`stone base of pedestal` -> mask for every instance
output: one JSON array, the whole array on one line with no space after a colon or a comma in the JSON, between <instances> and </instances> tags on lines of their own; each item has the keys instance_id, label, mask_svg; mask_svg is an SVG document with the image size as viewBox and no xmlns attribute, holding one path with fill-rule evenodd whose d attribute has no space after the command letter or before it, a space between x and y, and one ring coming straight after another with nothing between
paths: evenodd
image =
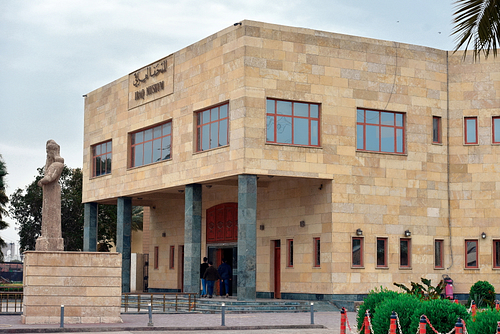
<instances>
[{"instance_id":1,"label":"stone base of pedestal","mask_svg":"<svg viewBox=\"0 0 500 334\"><path fill-rule=\"evenodd\" d=\"M64 251L64 239L62 238L52 238L38 237L36 241L35 250L38 251Z\"/></svg>"},{"instance_id":2,"label":"stone base of pedestal","mask_svg":"<svg viewBox=\"0 0 500 334\"><path fill-rule=\"evenodd\" d=\"M21 319L23 324L49 324L60 323L61 305L64 305L64 323L121 323L120 311L121 307L121 253L75 252L50 252L30 251L24 253L23 288L23 314Z\"/></svg>"}]
</instances>

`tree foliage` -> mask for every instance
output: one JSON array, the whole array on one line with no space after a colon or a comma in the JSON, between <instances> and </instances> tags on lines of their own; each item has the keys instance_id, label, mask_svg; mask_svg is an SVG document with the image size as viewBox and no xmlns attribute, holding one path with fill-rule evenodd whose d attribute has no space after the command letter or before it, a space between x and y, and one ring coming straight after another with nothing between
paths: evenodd
<instances>
[{"instance_id":1,"label":"tree foliage","mask_svg":"<svg viewBox=\"0 0 500 334\"><path fill-rule=\"evenodd\" d=\"M456 43L455 51L465 46L464 58L470 45L473 49L473 55L475 60L479 59L482 53L487 59L491 51L496 58L500 34L500 0L455 0L456 11L454 13L454 28L451 35L456 35Z\"/></svg>"},{"instance_id":2,"label":"tree foliage","mask_svg":"<svg viewBox=\"0 0 500 334\"><path fill-rule=\"evenodd\" d=\"M80 168L72 169L65 165L59 180L61 187L61 226L64 245L66 251L77 251L83 249L84 206L82 202L82 187L83 175ZM41 234L43 191L37 184L44 174L44 168L39 168L35 180L24 189L18 189L11 195L10 204L10 214L20 227L19 231L20 241L20 247L22 251L35 250L36 240ZM116 240L116 205L98 205L98 239L101 251L107 251ZM133 207L132 226L133 230L142 229L142 207Z\"/></svg>"},{"instance_id":3,"label":"tree foliage","mask_svg":"<svg viewBox=\"0 0 500 334\"><path fill-rule=\"evenodd\" d=\"M7 175L7 171L5 163L1 155L0 156L0 231L8 227L8 224L2 218L7 215L7 211L6 206L8 202L8 197L5 191L6 186L5 181L5 176ZM6 242L0 237L0 262L3 262L4 258L4 254L1 250L1 246L2 247L6 246Z\"/></svg>"}]
</instances>

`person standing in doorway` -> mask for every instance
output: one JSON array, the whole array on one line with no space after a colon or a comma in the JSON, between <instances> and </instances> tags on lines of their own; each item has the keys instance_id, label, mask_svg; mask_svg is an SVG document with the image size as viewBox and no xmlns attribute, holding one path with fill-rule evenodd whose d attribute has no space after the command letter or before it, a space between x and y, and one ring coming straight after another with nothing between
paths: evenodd
<instances>
[{"instance_id":1,"label":"person standing in doorway","mask_svg":"<svg viewBox=\"0 0 500 334\"><path fill-rule=\"evenodd\" d=\"M214 287L215 281L221 278L217 270L213 265L212 261L208 261L208 267L204 274L204 278L207 282L208 298L212 298Z\"/></svg>"},{"instance_id":2,"label":"person standing in doorway","mask_svg":"<svg viewBox=\"0 0 500 334\"><path fill-rule=\"evenodd\" d=\"M204 263L200 264L200 276L202 288L201 298L207 297L207 283L204 277L204 274L209 265L208 264L208 258L206 257L203 258L203 262Z\"/></svg>"},{"instance_id":3,"label":"person standing in doorway","mask_svg":"<svg viewBox=\"0 0 500 334\"><path fill-rule=\"evenodd\" d=\"M220 296L223 296L223 285L225 288L225 295L227 299L229 296L229 284L232 277L231 268L230 266L225 259L223 259L221 264L218 269L218 272L221 278L220 285Z\"/></svg>"}]
</instances>

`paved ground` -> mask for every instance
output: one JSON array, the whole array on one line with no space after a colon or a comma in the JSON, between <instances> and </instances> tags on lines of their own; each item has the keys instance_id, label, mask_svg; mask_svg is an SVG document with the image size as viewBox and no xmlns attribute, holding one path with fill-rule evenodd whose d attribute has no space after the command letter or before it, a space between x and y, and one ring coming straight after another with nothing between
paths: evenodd
<instances>
[{"instance_id":1,"label":"paved ground","mask_svg":"<svg viewBox=\"0 0 500 334\"><path fill-rule=\"evenodd\" d=\"M221 326L221 314L153 314L153 326L148 326L149 318L148 314L122 314L123 323L117 324L65 324L64 328L60 328L60 324L52 325L22 325L20 315L0 315L0 333L50 333L73 332L83 332L127 334L133 333L135 334L155 332L156 333L169 333L198 334L202 332L231 334L238 333L250 334L287 333L321 333L340 334L340 312L314 312L314 325L311 325L311 313L305 313L245 313L241 314L225 313L225 327ZM348 317L350 324L355 325L355 313L349 312Z\"/></svg>"}]
</instances>

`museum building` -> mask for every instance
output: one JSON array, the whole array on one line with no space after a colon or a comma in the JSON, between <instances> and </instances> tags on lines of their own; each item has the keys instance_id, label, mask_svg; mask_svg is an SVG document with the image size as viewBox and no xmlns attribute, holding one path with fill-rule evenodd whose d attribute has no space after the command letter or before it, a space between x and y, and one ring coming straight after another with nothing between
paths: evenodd
<instances>
[{"instance_id":1,"label":"museum building","mask_svg":"<svg viewBox=\"0 0 500 334\"><path fill-rule=\"evenodd\" d=\"M232 293L240 300L260 298L356 300L378 286L396 289L392 282L407 283L426 277L435 284L446 274L454 280L455 293L463 297L475 281L487 280L500 290L500 232L498 228L500 204L500 61L491 58L474 62L470 56L426 47L244 20L86 94L84 119L83 198L85 205L85 250L95 252L98 204L117 204L118 226L117 249L123 256L122 290L130 291L130 227L132 206L143 206L149 215L149 291L200 292L199 265L205 255L217 266L225 258L233 268Z\"/></svg>"}]
</instances>

